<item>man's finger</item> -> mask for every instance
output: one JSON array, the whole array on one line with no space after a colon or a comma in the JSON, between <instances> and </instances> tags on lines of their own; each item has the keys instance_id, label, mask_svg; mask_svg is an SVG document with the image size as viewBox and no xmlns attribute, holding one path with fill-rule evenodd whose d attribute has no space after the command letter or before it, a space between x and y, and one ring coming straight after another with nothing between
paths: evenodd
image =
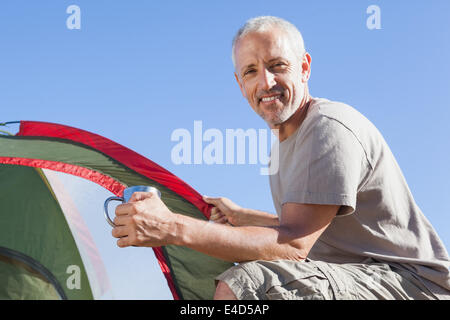
<instances>
[{"instance_id":1,"label":"man's finger","mask_svg":"<svg viewBox=\"0 0 450 320\"><path fill-rule=\"evenodd\" d=\"M220 198L215 198L207 196L205 196L204 194L203 199L206 203L216 205L216 207L219 202L220 202Z\"/></svg>"},{"instance_id":2,"label":"man's finger","mask_svg":"<svg viewBox=\"0 0 450 320\"><path fill-rule=\"evenodd\" d=\"M113 220L114 225L119 226L123 226L128 224L130 220L130 217L127 215L119 215L121 216L116 216Z\"/></svg>"},{"instance_id":3,"label":"man's finger","mask_svg":"<svg viewBox=\"0 0 450 320\"><path fill-rule=\"evenodd\" d=\"M124 226L117 226L112 229L112 236L116 238L122 238L128 236L128 228Z\"/></svg>"},{"instance_id":4,"label":"man's finger","mask_svg":"<svg viewBox=\"0 0 450 320\"><path fill-rule=\"evenodd\" d=\"M126 236L127 237L123 237L117 240L117 243L118 247L122 248L130 246L129 242L129 238Z\"/></svg>"},{"instance_id":5,"label":"man's finger","mask_svg":"<svg viewBox=\"0 0 450 320\"><path fill-rule=\"evenodd\" d=\"M134 192L130 198L128 202L129 203L135 202L143 200L150 198L154 196L154 193L150 192L143 192L137 191L139 192Z\"/></svg>"},{"instance_id":6,"label":"man's finger","mask_svg":"<svg viewBox=\"0 0 450 320\"><path fill-rule=\"evenodd\" d=\"M115 210L115 214L116 216L120 216L133 215L137 213L136 208L134 204L126 203L125 204L121 204L117 206Z\"/></svg>"},{"instance_id":7,"label":"man's finger","mask_svg":"<svg viewBox=\"0 0 450 320\"><path fill-rule=\"evenodd\" d=\"M228 220L226 216L223 216L217 220L214 221L215 223L224 224L228 222Z\"/></svg>"},{"instance_id":8,"label":"man's finger","mask_svg":"<svg viewBox=\"0 0 450 320\"><path fill-rule=\"evenodd\" d=\"M217 214L213 214L211 215L210 216L210 220L216 220L222 217L222 215Z\"/></svg>"},{"instance_id":9,"label":"man's finger","mask_svg":"<svg viewBox=\"0 0 450 320\"><path fill-rule=\"evenodd\" d=\"M221 197L217 198L207 197L208 196L203 196L203 198L205 201L206 202L213 205L218 208L219 211L226 212L228 211L228 209L227 205L224 204L224 199L226 198Z\"/></svg>"},{"instance_id":10,"label":"man's finger","mask_svg":"<svg viewBox=\"0 0 450 320\"><path fill-rule=\"evenodd\" d=\"M210 215L210 220L217 220L225 216L224 214L219 211L220 212L215 213Z\"/></svg>"}]
</instances>

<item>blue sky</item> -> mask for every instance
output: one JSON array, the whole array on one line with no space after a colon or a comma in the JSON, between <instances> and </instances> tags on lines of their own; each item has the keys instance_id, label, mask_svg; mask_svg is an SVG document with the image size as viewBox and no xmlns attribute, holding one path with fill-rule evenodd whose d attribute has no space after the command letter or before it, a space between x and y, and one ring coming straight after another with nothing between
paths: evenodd
<instances>
[{"instance_id":1,"label":"blue sky","mask_svg":"<svg viewBox=\"0 0 450 320\"><path fill-rule=\"evenodd\" d=\"M287 19L297 26L303 34L307 50L312 55L312 72L309 89L312 95L348 103L360 111L378 127L394 153L418 205L433 225L448 248L450 244L450 173L449 112L450 90L450 25L448 21L450 2L446 0L420 1L207 1L17 1L1 1L0 10L0 121L35 120L61 123L97 133L124 145L156 162L181 178L203 194L228 197L243 206L274 212L267 176L259 175L260 165L175 165L171 158L171 151L175 144L170 138L173 131L181 127L193 132L194 121L201 120L204 129L215 128L225 133L225 129L263 129L267 126L251 109L241 94L234 79L231 58L231 39L239 27L249 18L260 15L274 15ZM73 3L81 8L81 30L69 30L66 26L66 8ZM369 30L366 25L368 5L378 5L381 10L381 30Z\"/></svg>"}]
</instances>

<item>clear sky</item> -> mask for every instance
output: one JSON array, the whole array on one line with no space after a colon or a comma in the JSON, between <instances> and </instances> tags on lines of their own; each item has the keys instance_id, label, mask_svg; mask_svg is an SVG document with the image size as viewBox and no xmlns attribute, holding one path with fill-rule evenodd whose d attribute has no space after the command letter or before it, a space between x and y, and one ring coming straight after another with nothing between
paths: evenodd
<instances>
[{"instance_id":1,"label":"clear sky","mask_svg":"<svg viewBox=\"0 0 450 320\"><path fill-rule=\"evenodd\" d=\"M249 18L261 15L275 15L289 20L300 29L312 58L311 95L348 103L360 111L378 127L393 151L418 205L433 225L448 249L450 244L450 125L450 23L448 19L450 4L449 0L415 1L283 1L109 1L31 1L9 0L0 3L0 122L16 120L35 120L61 123L100 134L130 148L163 166L203 194L228 197L242 206L274 212L267 176L260 175L261 164L228 165L224 164L174 164L170 154L176 143L170 139L175 129L183 128L194 134L194 120L202 121L203 131L213 127L225 135L226 129L267 129L266 125L250 108L240 92L234 78L231 58L231 40L238 28ZM81 11L81 29L68 29L66 8L74 3ZM366 11L370 5L377 5L381 11L381 29L370 30L366 23L370 15ZM145 297L145 289L139 287L133 297L158 298L157 294ZM118 292L127 285L124 280L116 285ZM138 251L128 259L132 259L145 251Z\"/></svg>"}]
</instances>

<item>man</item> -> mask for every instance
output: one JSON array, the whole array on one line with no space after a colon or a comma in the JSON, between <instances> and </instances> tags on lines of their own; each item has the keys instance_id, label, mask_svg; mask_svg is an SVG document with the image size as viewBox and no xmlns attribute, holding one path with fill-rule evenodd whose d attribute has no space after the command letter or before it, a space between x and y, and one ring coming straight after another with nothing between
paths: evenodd
<instances>
[{"instance_id":1,"label":"man","mask_svg":"<svg viewBox=\"0 0 450 320\"><path fill-rule=\"evenodd\" d=\"M437 234L415 203L401 172L389 148L379 132L368 120L354 109L344 104L311 97L307 86L311 70L311 57L305 50L302 37L298 30L287 21L273 17L259 17L250 20L239 30L233 42L232 52L236 79L243 94L251 106L279 135L279 151L279 171L270 177L271 190L278 217L264 212L242 208L226 198L203 198L214 206L211 217L216 223L209 223L170 212L160 199L148 193L135 193L129 203L117 206L113 236L118 238L118 247L133 245L143 246L182 245L222 259L240 263L219 276L214 299L448 299L450 295L449 257Z\"/></svg>"}]
</instances>

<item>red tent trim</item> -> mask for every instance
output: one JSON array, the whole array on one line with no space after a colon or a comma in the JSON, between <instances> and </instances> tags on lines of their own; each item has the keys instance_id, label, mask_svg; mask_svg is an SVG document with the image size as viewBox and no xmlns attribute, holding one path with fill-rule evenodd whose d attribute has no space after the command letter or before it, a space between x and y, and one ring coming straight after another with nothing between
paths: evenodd
<instances>
[{"instance_id":1,"label":"red tent trim","mask_svg":"<svg viewBox=\"0 0 450 320\"><path fill-rule=\"evenodd\" d=\"M96 171L90 169L75 165L54 161L35 159L12 157L0 157L0 163L6 164L26 166L53 170L77 176L91 181L98 184L118 196L122 196L124 190L126 186L108 176Z\"/></svg>"},{"instance_id":2,"label":"red tent trim","mask_svg":"<svg viewBox=\"0 0 450 320\"><path fill-rule=\"evenodd\" d=\"M152 161L133 151L113 141L96 134L83 130L58 124L42 122L28 121L21 121L20 128L17 135L22 136L27 136L50 137L64 139L83 144L99 151L142 175L163 185L188 201L198 208L204 215L208 220L212 206L204 202L201 195L186 183L168 171Z\"/></svg>"}]
</instances>

